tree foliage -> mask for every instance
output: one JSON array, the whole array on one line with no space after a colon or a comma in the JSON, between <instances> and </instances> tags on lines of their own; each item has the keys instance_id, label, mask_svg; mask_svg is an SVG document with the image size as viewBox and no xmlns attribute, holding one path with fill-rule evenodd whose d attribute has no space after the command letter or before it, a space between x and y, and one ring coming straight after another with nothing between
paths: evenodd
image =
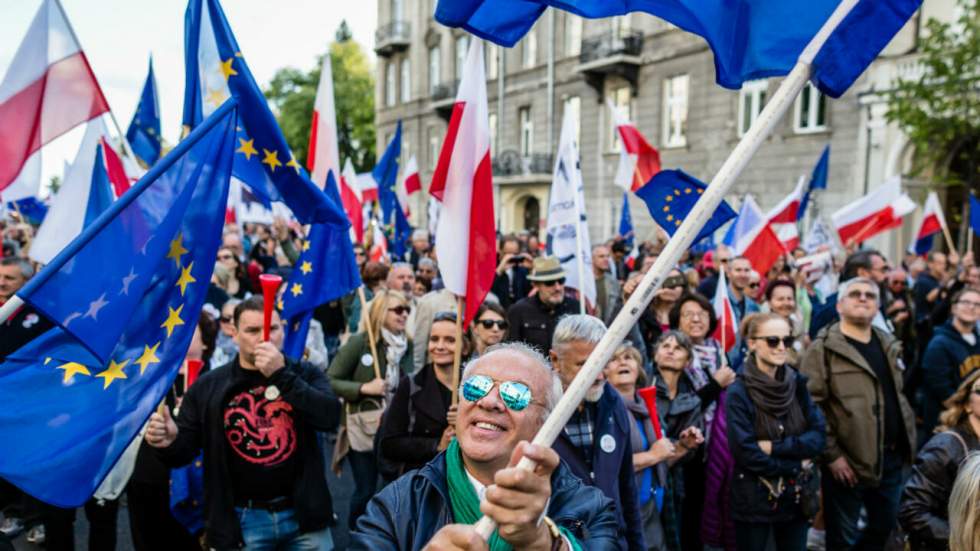
<instances>
[{"instance_id":1,"label":"tree foliage","mask_svg":"<svg viewBox=\"0 0 980 551\"><path fill-rule=\"evenodd\" d=\"M375 164L374 81L372 68L360 44L350 38L350 30L343 20L336 34L338 41L331 43L329 50L334 84L334 97L337 120L340 161L350 158L358 172L370 170ZM306 165L313 107L321 71L322 56L311 71L306 71L287 67L277 71L265 93L277 114L277 118L287 142L301 164Z\"/></svg>"},{"instance_id":2,"label":"tree foliage","mask_svg":"<svg viewBox=\"0 0 980 551\"><path fill-rule=\"evenodd\" d=\"M920 77L913 79L899 79L894 89L889 93L887 119L898 124L915 147L914 172L931 171L937 184L965 185L967 190L976 190L980 185L980 84L980 5L974 0L961 0L959 7L960 17L954 23L946 23L931 19L926 23L924 36L919 43L920 61L923 71Z\"/></svg>"}]
</instances>

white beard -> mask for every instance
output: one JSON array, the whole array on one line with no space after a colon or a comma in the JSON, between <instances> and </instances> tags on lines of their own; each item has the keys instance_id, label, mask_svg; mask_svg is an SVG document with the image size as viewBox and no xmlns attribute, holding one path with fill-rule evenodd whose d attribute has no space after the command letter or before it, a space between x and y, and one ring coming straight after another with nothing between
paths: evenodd
<instances>
[{"instance_id":1,"label":"white beard","mask_svg":"<svg viewBox=\"0 0 980 551\"><path fill-rule=\"evenodd\" d=\"M589 402L594 403L599 401L603 393L604 388L603 384L598 386L591 386L588 390L585 396L585 401Z\"/></svg>"}]
</instances>

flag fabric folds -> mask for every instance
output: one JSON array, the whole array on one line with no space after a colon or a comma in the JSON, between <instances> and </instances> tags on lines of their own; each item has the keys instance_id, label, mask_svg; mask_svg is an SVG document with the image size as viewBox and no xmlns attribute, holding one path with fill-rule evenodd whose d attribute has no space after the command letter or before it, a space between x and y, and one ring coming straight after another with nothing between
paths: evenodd
<instances>
[{"instance_id":1,"label":"flag fabric folds","mask_svg":"<svg viewBox=\"0 0 980 551\"><path fill-rule=\"evenodd\" d=\"M928 195L924 208L923 217L919 226L913 247L915 254L920 255L924 255L932 249L934 235L940 233L946 227L946 223L942 207L939 201L938 195L935 191L931 191Z\"/></svg>"},{"instance_id":2,"label":"flag fabric folds","mask_svg":"<svg viewBox=\"0 0 980 551\"><path fill-rule=\"evenodd\" d=\"M302 358L309 326L309 321L315 308L327 302L340 298L361 285L361 281L348 230L321 223L312 225L292 270L279 303L282 317L286 326L284 353L293 358ZM332 199L339 201L336 182L332 171L328 171L325 189Z\"/></svg>"},{"instance_id":3,"label":"flag fabric folds","mask_svg":"<svg viewBox=\"0 0 980 551\"><path fill-rule=\"evenodd\" d=\"M292 210L297 219L304 223L323 222L347 227L348 221L339 204L334 204L308 177L290 150L264 96L254 80L236 41L218 0L189 0L185 16L185 86L183 124L192 129L228 99L232 97L238 102L239 120L236 129L234 176L247 184L267 207L274 201L282 201Z\"/></svg>"},{"instance_id":4,"label":"flag fabric folds","mask_svg":"<svg viewBox=\"0 0 980 551\"><path fill-rule=\"evenodd\" d=\"M233 156L236 115L234 102L229 102L182 142L122 198L118 200L17 294L57 326L13 353L0 368L0 398L6 406L0 413L0 432L6 441L18 443L0 454L0 475L35 497L61 507L77 507L87 501L173 383L192 337L205 298L220 240Z\"/></svg>"},{"instance_id":5,"label":"flag fabric folds","mask_svg":"<svg viewBox=\"0 0 980 551\"><path fill-rule=\"evenodd\" d=\"M636 191L642 187L661 170L661 164L659 152L651 146L639 130L622 115L608 99L607 105L614 119L614 125L621 142L620 158L614 182L623 189L629 191Z\"/></svg>"},{"instance_id":6,"label":"flag fabric folds","mask_svg":"<svg viewBox=\"0 0 980 551\"><path fill-rule=\"evenodd\" d=\"M849 204L832 214L832 221L842 243L846 246L856 243L860 243L882 232L901 226L903 217L915 210L916 205L908 196L901 191L901 177L894 177L876 188L865 196Z\"/></svg>"},{"instance_id":7,"label":"flag fabric folds","mask_svg":"<svg viewBox=\"0 0 980 551\"><path fill-rule=\"evenodd\" d=\"M797 225L800 218L799 215L805 177L801 176L794 190L767 214L770 223L786 250L791 251L799 245L800 239Z\"/></svg>"},{"instance_id":8,"label":"flag fabric folds","mask_svg":"<svg viewBox=\"0 0 980 551\"><path fill-rule=\"evenodd\" d=\"M722 344L723 351L727 354L733 349L736 343L736 337L735 318L734 313L728 292L728 286L724 269L719 269L718 281L712 303L717 322L715 330L712 337Z\"/></svg>"},{"instance_id":9,"label":"flag fabric folds","mask_svg":"<svg viewBox=\"0 0 980 551\"><path fill-rule=\"evenodd\" d=\"M363 207L364 200L358 184L358 178L350 158L345 161L343 170L340 176L340 185L341 201L344 209L351 223L354 239L356 243L363 243L365 230Z\"/></svg>"},{"instance_id":10,"label":"flag fabric folds","mask_svg":"<svg viewBox=\"0 0 980 551\"><path fill-rule=\"evenodd\" d=\"M435 11L435 19L446 26L463 28L476 35L504 46L511 47L528 32L549 5L589 18L598 18L622 15L636 11L648 13L704 38L714 53L716 80L721 86L738 90L745 81L766 77L785 75L792 69L806 46L839 4L839 0L623 0L615 2L604 0L440 0ZM860 0L831 35L815 57L812 81L824 92L838 98L864 70L918 8L922 0Z\"/></svg>"},{"instance_id":11,"label":"flag fabric folds","mask_svg":"<svg viewBox=\"0 0 980 551\"><path fill-rule=\"evenodd\" d=\"M69 22L57 0L43 0L0 85L0 155L0 192L10 186L24 169L33 168L31 160L35 158L39 168L39 152L41 147L80 124L108 111L108 105L84 53L75 38ZM25 196L6 194L4 199L11 200Z\"/></svg>"},{"instance_id":12,"label":"flag fabric folds","mask_svg":"<svg viewBox=\"0 0 980 551\"><path fill-rule=\"evenodd\" d=\"M787 252L778 236L772 227L768 219L751 196L747 196L742 204L736 221L726 235L725 243L732 248L736 256L741 256L749 260L755 270L764 276L780 256Z\"/></svg>"},{"instance_id":13,"label":"flag fabric folds","mask_svg":"<svg viewBox=\"0 0 980 551\"><path fill-rule=\"evenodd\" d=\"M624 192L623 197L623 202L618 230L618 235L622 237L628 245L632 245L634 237L634 228L633 226L628 197L628 192Z\"/></svg>"},{"instance_id":14,"label":"flag fabric folds","mask_svg":"<svg viewBox=\"0 0 980 551\"><path fill-rule=\"evenodd\" d=\"M680 170L666 170L660 172L635 193L645 202L652 217L669 235L673 236L685 217L689 214L707 186L693 177ZM697 242L711 234L735 216L735 211L723 200L692 242Z\"/></svg>"},{"instance_id":15,"label":"flag fabric folds","mask_svg":"<svg viewBox=\"0 0 980 551\"><path fill-rule=\"evenodd\" d=\"M47 205L36 197L28 197L12 201L7 203L7 209L18 213L30 223L37 225L41 224L46 216L49 209Z\"/></svg>"},{"instance_id":16,"label":"flag fabric folds","mask_svg":"<svg viewBox=\"0 0 980 551\"><path fill-rule=\"evenodd\" d=\"M807 190L802 196L800 203L797 209L797 220L802 220L809 202L810 193L816 189L826 189L829 169L829 161L830 145L828 144L823 151L819 159L812 172Z\"/></svg>"},{"instance_id":17,"label":"flag fabric folds","mask_svg":"<svg viewBox=\"0 0 980 551\"><path fill-rule=\"evenodd\" d=\"M382 215L382 222L386 225L393 225L395 221L395 210L400 209L395 187L399 165L398 161L401 154L401 138L402 128L401 121L398 121L395 132L387 146L384 153L371 173L378 186L378 200L380 204Z\"/></svg>"},{"instance_id":18,"label":"flag fabric folds","mask_svg":"<svg viewBox=\"0 0 980 551\"><path fill-rule=\"evenodd\" d=\"M441 258L452 260L441 262L440 269L445 287L459 297L465 297L464 327L472 320L490 289L494 278L496 263L496 240L490 150L490 132L482 40L472 40L468 51L456 100L429 190L430 194L441 202L435 244Z\"/></svg>"},{"instance_id":19,"label":"flag fabric folds","mask_svg":"<svg viewBox=\"0 0 980 551\"><path fill-rule=\"evenodd\" d=\"M320 78L315 99L312 117L307 159L307 165L313 181L318 186L328 181L327 173L333 171L334 181L340 183L341 166L340 165L333 86L331 58L329 52L322 57Z\"/></svg>"},{"instance_id":20,"label":"flag fabric folds","mask_svg":"<svg viewBox=\"0 0 980 551\"><path fill-rule=\"evenodd\" d=\"M406 195L410 196L417 192L421 191L421 181L419 175L417 161L415 155L412 155L406 163L403 180L403 188Z\"/></svg>"},{"instance_id":21,"label":"flag fabric folds","mask_svg":"<svg viewBox=\"0 0 980 551\"><path fill-rule=\"evenodd\" d=\"M162 146L161 125L159 103L152 61L150 58L147 77L143 87L138 105L126 133L126 138L135 154L148 166L152 166L160 157Z\"/></svg>"}]
</instances>

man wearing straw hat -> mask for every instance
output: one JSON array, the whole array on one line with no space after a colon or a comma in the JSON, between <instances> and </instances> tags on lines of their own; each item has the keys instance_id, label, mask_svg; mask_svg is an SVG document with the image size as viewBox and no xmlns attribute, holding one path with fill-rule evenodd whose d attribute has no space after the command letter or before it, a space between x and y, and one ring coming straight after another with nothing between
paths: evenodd
<instances>
[{"instance_id":1,"label":"man wearing straw hat","mask_svg":"<svg viewBox=\"0 0 980 551\"><path fill-rule=\"evenodd\" d=\"M542 355L522 343L506 343L494 346L467 365L462 375L456 436L448 448L419 470L411 471L382 490L369 503L352 536L351 549L370 550L467 549L525 549L530 550L573 549L573 544L592 551L619 548L617 518L612 502L597 489L584 485L559 458L554 450L528 444L560 398L562 386ZM478 535L473 525L484 513L498 524L488 544ZM536 461L538 465L533 472L514 467L523 455Z\"/></svg>"},{"instance_id":2,"label":"man wearing straw hat","mask_svg":"<svg viewBox=\"0 0 980 551\"><path fill-rule=\"evenodd\" d=\"M565 274L558 259L552 256L534 258L532 271L527 280L532 281L533 291L532 295L515 303L508 309L507 316L509 326L508 341L523 342L534 347L542 354L550 350L552 336L559 319L566 314L579 314L580 306L578 301L565 295Z\"/></svg>"}]
</instances>

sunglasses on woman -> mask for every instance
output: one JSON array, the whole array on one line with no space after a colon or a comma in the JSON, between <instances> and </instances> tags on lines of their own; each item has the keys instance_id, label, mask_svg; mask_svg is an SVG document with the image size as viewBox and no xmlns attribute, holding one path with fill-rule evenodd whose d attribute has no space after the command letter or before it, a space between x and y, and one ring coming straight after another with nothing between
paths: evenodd
<instances>
[{"instance_id":1,"label":"sunglasses on woman","mask_svg":"<svg viewBox=\"0 0 980 551\"><path fill-rule=\"evenodd\" d=\"M532 394L530 388L524 383L517 381L504 381L499 383L499 394L506 407L513 411L522 411L532 403ZM470 402L476 402L488 395L497 383L490 377L486 375L472 375L462 382L460 389L460 394L463 399Z\"/></svg>"},{"instance_id":2,"label":"sunglasses on woman","mask_svg":"<svg viewBox=\"0 0 980 551\"><path fill-rule=\"evenodd\" d=\"M495 326L502 330L506 330L510 324L505 320L482 319L477 321L484 329L490 330Z\"/></svg>"},{"instance_id":3,"label":"sunglasses on woman","mask_svg":"<svg viewBox=\"0 0 980 551\"><path fill-rule=\"evenodd\" d=\"M389 311L393 312L398 315L408 315L411 311L411 307L401 305L403 306L398 306L390 308L389 307Z\"/></svg>"},{"instance_id":4,"label":"sunglasses on woman","mask_svg":"<svg viewBox=\"0 0 980 551\"><path fill-rule=\"evenodd\" d=\"M669 289L683 287L686 285L686 279L681 276L674 276L664 279L663 287Z\"/></svg>"},{"instance_id":5,"label":"sunglasses on woman","mask_svg":"<svg viewBox=\"0 0 980 551\"><path fill-rule=\"evenodd\" d=\"M777 349L780 343L781 343L788 349L792 347L796 339L792 336L781 337L775 336L761 336L759 337L751 337L751 339L758 340L764 340L769 348L773 349Z\"/></svg>"}]
</instances>

